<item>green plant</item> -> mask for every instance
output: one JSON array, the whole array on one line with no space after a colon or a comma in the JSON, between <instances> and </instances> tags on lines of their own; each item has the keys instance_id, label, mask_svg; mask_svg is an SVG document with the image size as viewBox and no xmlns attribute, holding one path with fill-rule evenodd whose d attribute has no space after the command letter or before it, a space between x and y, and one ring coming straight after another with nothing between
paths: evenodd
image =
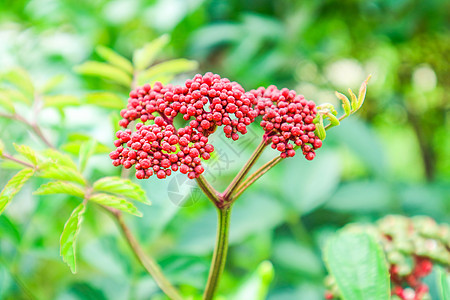
<instances>
[{"instance_id":1,"label":"green plant","mask_svg":"<svg viewBox=\"0 0 450 300\"><path fill-rule=\"evenodd\" d=\"M439 272L437 280L441 286L441 299L448 299L448 285L446 277L450 266L450 227L446 224L438 224L429 217L419 216L411 218L395 215L390 215L378 221L376 225L349 224L329 242L324 252L324 258L331 273L326 280L327 290L325 299L388 299L390 295L390 287L389 280L392 284L392 299L410 300L408 299L421 300L432 299L429 293L429 286L422 280L432 272L433 268L438 268Z\"/></svg>"},{"instance_id":2,"label":"green plant","mask_svg":"<svg viewBox=\"0 0 450 300\"><path fill-rule=\"evenodd\" d=\"M97 52L107 63L91 61L78 66L75 70L80 74L104 78L116 85L117 93L98 91L86 94L82 101L74 96L49 94L60 79L56 78L40 89L36 89L26 73L18 68L4 75L9 87L3 91L0 104L7 111L0 116L25 123L48 148L38 152L25 145L15 146L18 157L2 149L0 156L13 167L22 168L7 184L0 195L0 213L4 210L14 196L33 175L53 180L42 185L35 193L39 195L66 194L80 199L65 225L61 238L61 255L72 271L76 272L76 242L87 207L93 203L110 214L116 221L129 245L142 265L151 275L166 295L172 299L182 299L182 294L169 281L162 272L161 268L144 250L122 216L123 212L143 216L132 201L150 204L141 186L129 180L128 168L135 164L137 179L149 178L155 173L158 178L165 178L178 170L194 180L218 211L218 226L217 239L209 276L203 297L210 300L215 294L226 262L231 211L233 204L259 178L284 159L293 156L300 149L309 161L315 158L315 150L321 147L327 129L339 125L340 121L359 110L365 97L368 78L362 85L357 98L350 89L351 100L342 94L336 93L343 103L343 115L338 118L336 109L330 104L323 104L318 107L286 89L279 90L274 87L260 88L247 93L237 84L212 74L198 75L185 83L185 87L166 85L177 73L191 71L197 67L195 62L180 59L164 62L151 66L157 53L167 42L167 38L163 37L135 52L132 63L106 47L97 47ZM114 165L124 165L121 176L96 178L85 173L90 156L109 152L109 147L82 134L73 134L68 138L69 142L57 148L37 123L37 115L42 105L56 108L64 118L64 108L81 103L115 110L111 115L114 123L126 128L135 125L136 131L126 129L117 133L116 150L110 153ZM222 124L226 137L236 140L247 132L247 128L258 116L262 116L261 126L265 129L261 142L250 158L222 194L215 190L202 174L204 170L201 161L210 159L214 149L207 139ZM263 263L254 276L260 298L264 298L274 271L269 263ZM270 145L280 152L279 156L264 164L253 173L247 176L265 148ZM22 115L22 107L17 108L16 99L27 105L32 105L34 118L31 122ZM133 90L127 104L122 100L129 89ZM188 95L197 100L204 96L206 102L196 104ZM178 114L182 114L188 125L175 119ZM117 110L127 106L121 113L123 120L118 120ZM233 94L221 97L224 88ZM217 104L211 91L219 95ZM153 92L155 99L144 99ZM148 81L152 84L138 87ZM177 101L184 97L185 102Z\"/></svg>"}]
</instances>

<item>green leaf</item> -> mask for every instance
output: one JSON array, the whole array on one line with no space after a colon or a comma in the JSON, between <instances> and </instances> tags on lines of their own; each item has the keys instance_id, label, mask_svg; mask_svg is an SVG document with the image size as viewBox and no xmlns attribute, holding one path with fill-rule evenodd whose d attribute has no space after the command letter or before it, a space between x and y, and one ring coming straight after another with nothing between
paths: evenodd
<instances>
[{"instance_id":1,"label":"green leaf","mask_svg":"<svg viewBox=\"0 0 450 300\"><path fill-rule=\"evenodd\" d=\"M125 101L122 98L115 94L107 92L93 92L95 93L90 93L86 95L85 99L87 104L95 105L100 107L112 109L121 109L125 107L126 105Z\"/></svg>"},{"instance_id":2,"label":"green leaf","mask_svg":"<svg viewBox=\"0 0 450 300\"><path fill-rule=\"evenodd\" d=\"M48 148L42 154L51 160L53 164L61 165L71 168L69 169L77 170L77 166L75 163L69 156L62 153L56 150Z\"/></svg>"},{"instance_id":3,"label":"green leaf","mask_svg":"<svg viewBox=\"0 0 450 300\"><path fill-rule=\"evenodd\" d=\"M19 245L19 244L22 239L21 233L19 231L17 224L16 224L9 218L8 218L5 214L0 216L0 238L3 239L7 237L12 241L13 241L15 246Z\"/></svg>"},{"instance_id":4,"label":"green leaf","mask_svg":"<svg viewBox=\"0 0 450 300\"><path fill-rule=\"evenodd\" d=\"M166 75L177 74L194 70L198 68L198 63L195 61L184 59L175 59L167 61L158 64L143 72L139 76L139 82L145 82L157 79L157 77Z\"/></svg>"},{"instance_id":5,"label":"green leaf","mask_svg":"<svg viewBox=\"0 0 450 300\"><path fill-rule=\"evenodd\" d=\"M123 70L131 74L133 73L133 66L130 61L116 52L109 48L100 45L96 47L96 52L104 59L113 65L118 67Z\"/></svg>"},{"instance_id":6,"label":"green leaf","mask_svg":"<svg viewBox=\"0 0 450 300\"><path fill-rule=\"evenodd\" d=\"M35 98L34 97L34 87L32 83L31 79L28 73L23 69L19 68L15 68L5 73L3 76L4 79L14 85L28 97L31 99Z\"/></svg>"},{"instance_id":7,"label":"green leaf","mask_svg":"<svg viewBox=\"0 0 450 300\"><path fill-rule=\"evenodd\" d=\"M26 182L30 179L34 172L34 170L28 168L22 170L9 180L5 187L3 189L0 194L0 215L12 199L20 190Z\"/></svg>"},{"instance_id":8,"label":"green leaf","mask_svg":"<svg viewBox=\"0 0 450 300\"><path fill-rule=\"evenodd\" d=\"M343 103L342 106L344 110L345 116L349 116L351 112L351 107L350 100L343 94L336 91L335 94Z\"/></svg>"},{"instance_id":9,"label":"green leaf","mask_svg":"<svg viewBox=\"0 0 450 300\"><path fill-rule=\"evenodd\" d=\"M0 140L0 156L4 155L3 154L4 149L5 149L4 143Z\"/></svg>"},{"instance_id":10,"label":"green leaf","mask_svg":"<svg viewBox=\"0 0 450 300\"><path fill-rule=\"evenodd\" d=\"M128 179L124 179L117 177L105 177L100 179L93 184L93 189L96 191L106 192L129 198L150 205L151 203L147 198L145 192L139 185L134 183Z\"/></svg>"},{"instance_id":11,"label":"green leaf","mask_svg":"<svg viewBox=\"0 0 450 300\"><path fill-rule=\"evenodd\" d=\"M88 141L83 143L80 148L79 155L79 163L81 172L83 172L86 166L89 159L95 152L97 144L97 140L92 139Z\"/></svg>"},{"instance_id":12,"label":"green leaf","mask_svg":"<svg viewBox=\"0 0 450 300\"><path fill-rule=\"evenodd\" d=\"M339 119L331 113L328 113L327 116L329 119L332 127L333 126L338 126L340 123Z\"/></svg>"},{"instance_id":13,"label":"green leaf","mask_svg":"<svg viewBox=\"0 0 450 300\"><path fill-rule=\"evenodd\" d=\"M113 131L111 132L113 140L114 139L116 139L115 133L120 130L122 129L119 125L119 121L121 120L121 116L115 112L113 112L109 115L111 127L113 128Z\"/></svg>"},{"instance_id":14,"label":"green leaf","mask_svg":"<svg viewBox=\"0 0 450 300\"><path fill-rule=\"evenodd\" d=\"M80 101L77 97L69 95L53 95L49 96L45 96L43 97L44 107L50 107L63 108L67 106L78 106L80 105Z\"/></svg>"},{"instance_id":15,"label":"green leaf","mask_svg":"<svg viewBox=\"0 0 450 300\"><path fill-rule=\"evenodd\" d=\"M323 122L323 118L321 114L320 114L319 118L319 122L316 124L316 128L315 133L321 140L324 140L326 137L326 133Z\"/></svg>"},{"instance_id":16,"label":"green leaf","mask_svg":"<svg viewBox=\"0 0 450 300\"><path fill-rule=\"evenodd\" d=\"M72 183L61 181L57 181L53 182L50 182L42 185L33 193L38 195L61 194L66 194L82 198L84 198L84 191L78 186Z\"/></svg>"},{"instance_id":17,"label":"green leaf","mask_svg":"<svg viewBox=\"0 0 450 300\"><path fill-rule=\"evenodd\" d=\"M362 84L359 90L358 102L357 109L359 109L362 105L365 99L367 87L368 81L370 80L371 76L370 74L365 81Z\"/></svg>"},{"instance_id":18,"label":"green leaf","mask_svg":"<svg viewBox=\"0 0 450 300\"><path fill-rule=\"evenodd\" d=\"M54 76L47 81L44 85L41 90L43 94L51 92L59 85L64 81L65 77L65 76L61 74L59 75Z\"/></svg>"},{"instance_id":19,"label":"green leaf","mask_svg":"<svg viewBox=\"0 0 450 300\"><path fill-rule=\"evenodd\" d=\"M390 280L386 262L383 251L373 237L365 233L349 233L341 232L330 240L324 252L324 258L330 272L335 279L343 300L369 300L390 299Z\"/></svg>"},{"instance_id":20,"label":"green leaf","mask_svg":"<svg viewBox=\"0 0 450 300\"><path fill-rule=\"evenodd\" d=\"M348 91L351 97L351 102L352 112L355 112L357 110L358 102L356 95L355 95L351 89L348 89Z\"/></svg>"},{"instance_id":21,"label":"green leaf","mask_svg":"<svg viewBox=\"0 0 450 300\"><path fill-rule=\"evenodd\" d=\"M68 141L70 141L61 147L64 151L74 155L79 155L81 148L82 144L92 139L93 138L87 135L78 133L69 134ZM94 154L98 154L107 153L111 152L111 148L110 148L105 145L98 142L97 143L97 145Z\"/></svg>"},{"instance_id":22,"label":"green leaf","mask_svg":"<svg viewBox=\"0 0 450 300\"><path fill-rule=\"evenodd\" d=\"M76 273L76 244L78 235L80 230L84 212L85 212L85 204L81 204L73 210L71 215L65 224L64 229L61 235L60 240L60 255L62 256L63 260L70 268L72 273Z\"/></svg>"},{"instance_id":23,"label":"green leaf","mask_svg":"<svg viewBox=\"0 0 450 300\"><path fill-rule=\"evenodd\" d=\"M11 90L6 90L2 91L13 103L16 102L20 102L27 105L31 105L32 101L24 94L21 91L17 90L9 89Z\"/></svg>"},{"instance_id":24,"label":"green leaf","mask_svg":"<svg viewBox=\"0 0 450 300\"><path fill-rule=\"evenodd\" d=\"M13 114L15 113L15 108L9 96L6 92L0 92L0 107L4 108L7 112L9 112Z\"/></svg>"},{"instance_id":25,"label":"green leaf","mask_svg":"<svg viewBox=\"0 0 450 300\"><path fill-rule=\"evenodd\" d=\"M41 171L40 176L40 177L53 179L57 180L61 180L80 183L80 184L85 185L85 181L83 177L78 171L66 166L60 165L55 165L57 164L54 165L49 167Z\"/></svg>"},{"instance_id":26,"label":"green leaf","mask_svg":"<svg viewBox=\"0 0 450 300\"><path fill-rule=\"evenodd\" d=\"M98 194L93 194L90 198L89 200L98 203L98 204L106 206L120 210L137 216L142 217L142 213L138 211L138 210L133 204L126 200L126 199L107 194L100 193Z\"/></svg>"},{"instance_id":27,"label":"green leaf","mask_svg":"<svg viewBox=\"0 0 450 300\"><path fill-rule=\"evenodd\" d=\"M127 74L127 73L116 67L106 63L97 62L93 61L89 61L75 67L75 71L81 74L86 75L99 77L110 80L123 85L128 88L131 86L132 80L131 76Z\"/></svg>"},{"instance_id":28,"label":"green leaf","mask_svg":"<svg viewBox=\"0 0 450 300\"><path fill-rule=\"evenodd\" d=\"M437 270L437 277L441 300L445 300L450 299L450 273L445 270L444 268L440 267Z\"/></svg>"},{"instance_id":29,"label":"green leaf","mask_svg":"<svg viewBox=\"0 0 450 300\"><path fill-rule=\"evenodd\" d=\"M37 156L35 151L28 146L24 145L18 145L14 143L15 144L13 144L17 152L18 152L21 154L29 161L35 166L39 163L38 162Z\"/></svg>"},{"instance_id":30,"label":"green leaf","mask_svg":"<svg viewBox=\"0 0 450 300\"><path fill-rule=\"evenodd\" d=\"M268 290L274 276L274 269L272 263L269 261L263 261L257 268L257 270L251 275L249 279L245 281L238 291L236 295L233 296L233 299L238 300L245 300L249 299L262 300L267 299Z\"/></svg>"},{"instance_id":31,"label":"green leaf","mask_svg":"<svg viewBox=\"0 0 450 300\"><path fill-rule=\"evenodd\" d=\"M142 48L135 51L133 55L133 64L137 70L144 70L153 63L155 59L157 54L168 44L169 40L169 35L164 35L160 37L147 44Z\"/></svg>"}]
</instances>

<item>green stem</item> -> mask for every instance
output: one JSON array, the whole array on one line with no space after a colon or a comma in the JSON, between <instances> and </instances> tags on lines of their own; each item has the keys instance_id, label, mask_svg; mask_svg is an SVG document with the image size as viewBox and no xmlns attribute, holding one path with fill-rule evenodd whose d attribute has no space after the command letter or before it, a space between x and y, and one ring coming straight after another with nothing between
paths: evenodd
<instances>
[{"instance_id":1,"label":"green stem","mask_svg":"<svg viewBox=\"0 0 450 300\"><path fill-rule=\"evenodd\" d=\"M230 195L234 192L238 185L239 185L250 170L251 168L260 156L267 145L267 140L268 139L264 138L263 139L253 153L250 158L223 193L222 197L227 201L230 197Z\"/></svg>"},{"instance_id":2,"label":"green stem","mask_svg":"<svg viewBox=\"0 0 450 300\"><path fill-rule=\"evenodd\" d=\"M220 202L219 194L209 183L203 176L204 175L200 175L200 176L196 178L197 183L200 188L201 188L203 192L214 205L217 206Z\"/></svg>"},{"instance_id":3,"label":"green stem","mask_svg":"<svg viewBox=\"0 0 450 300\"><path fill-rule=\"evenodd\" d=\"M268 171L282 160L283 159L279 156L278 156L265 164L247 178L242 184L237 187L236 192L231 196L233 202L251 185Z\"/></svg>"},{"instance_id":4,"label":"green stem","mask_svg":"<svg viewBox=\"0 0 450 300\"><path fill-rule=\"evenodd\" d=\"M225 266L228 248L228 241L230 221L231 211L231 206L227 206L222 208L217 208L218 216L218 227L215 247L211 266L207 283L203 297L204 300L208 300L212 299L218 287L219 281L222 274Z\"/></svg>"},{"instance_id":5,"label":"green stem","mask_svg":"<svg viewBox=\"0 0 450 300\"><path fill-rule=\"evenodd\" d=\"M168 280L164 275L159 265L151 257L147 256L130 230L123 220L122 214L118 211L113 210L107 207L103 207L112 213L121 229L130 247L141 264L152 277L161 289L170 299L175 300L182 300L183 298L175 288Z\"/></svg>"}]
</instances>

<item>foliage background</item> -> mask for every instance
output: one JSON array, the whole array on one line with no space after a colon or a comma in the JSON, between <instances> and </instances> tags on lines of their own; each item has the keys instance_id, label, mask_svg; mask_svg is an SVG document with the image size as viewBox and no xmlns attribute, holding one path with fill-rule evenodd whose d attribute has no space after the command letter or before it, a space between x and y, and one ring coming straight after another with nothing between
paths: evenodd
<instances>
[{"instance_id":1,"label":"foliage background","mask_svg":"<svg viewBox=\"0 0 450 300\"><path fill-rule=\"evenodd\" d=\"M450 5L448 1L380 0L311 1L223 0L170 0L162 1L126 0L106 1L0 0L0 73L18 65L27 69L38 84L55 75L64 74L66 78L58 91L84 99L86 92L107 90L122 93L125 102L126 91L108 82L76 74L72 68L89 59L99 59L93 49L98 45L105 45L130 58L134 50L163 34L170 34L170 41L157 60L185 57L199 62L198 72L212 71L237 81L249 89L272 84L293 89L314 101L337 103L333 90L357 89L368 73L373 74L363 111L329 131L325 145L313 162L308 162L299 155L282 163L256 183L237 203L232 217L231 246L225 274L219 292L223 295L237 300L245 282L263 260L271 260L276 274L270 288L268 299L322 299L325 270L321 257L321 248L325 240L339 228L350 222L372 222L387 214L428 215L440 222L450 222L450 134L449 105L450 73L448 61L450 50L449 19ZM78 275L72 275L59 256L59 235L77 200L66 196L48 197L30 196L43 180L34 180L26 186L0 218L0 299L160 299L161 295L151 279L135 261L109 217L91 206L80 235ZM148 252L155 256L171 279L188 294L199 292L205 283L216 230L215 212L206 199L196 193L180 207L168 192L189 192L181 176L161 181L153 179L142 183L154 206L140 208L145 217L128 219ZM52 108L44 109L39 122L58 147L72 141L75 133L87 134L111 148L113 136L110 114L119 112L83 104L64 109L64 115ZM260 132L256 125L248 136L230 148L218 141L221 151L216 163L208 165L210 179L217 188L223 189L246 160L259 141L250 134ZM28 144L39 150L45 147L22 126L10 120L0 119L0 138L13 153L12 142ZM92 178L119 174L119 170L112 167L106 154L98 154L90 161L87 171ZM0 171L0 187L5 184L15 171L2 167ZM266 161L275 156L276 152L266 151L261 160ZM185 74L174 78L173 82L181 82L193 74Z\"/></svg>"}]
</instances>

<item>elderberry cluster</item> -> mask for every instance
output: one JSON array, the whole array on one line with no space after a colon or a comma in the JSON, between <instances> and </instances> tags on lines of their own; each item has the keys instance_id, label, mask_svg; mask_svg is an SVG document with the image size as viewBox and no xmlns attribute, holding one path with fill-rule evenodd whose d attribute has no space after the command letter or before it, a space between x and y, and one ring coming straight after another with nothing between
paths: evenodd
<instances>
[{"instance_id":1,"label":"elderberry cluster","mask_svg":"<svg viewBox=\"0 0 450 300\"><path fill-rule=\"evenodd\" d=\"M392 299L401 300L430 300L429 288L423 281L424 277L430 274L434 265L439 265L450 270L450 227L446 224L438 224L431 218L422 216L410 218L392 215L384 218L378 221L376 226L367 226L349 225L348 229L352 231L362 231L370 233L383 247L389 267L389 271L392 285ZM336 299L341 299L338 287L335 280L332 276L328 276L326 281L327 289L325 295L325 299L329 300Z\"/></svg>"},{"instance_id":2,"label":"elderberry cluster","mask_svg":"<svg viewBox=\"0 0 450 300\"><path fill-rule=\"evenodd\" d=\"M259 124L264 128L267 137L271 139L271 147L281 152L281 158L292 157L295 155L294 144L301 147L306 159L311 160L315 157L315 149L322 147L322 141L316 136L314 132L316 128L313 121L317 113L316 104L312 101L308 101L301 95L296 95L295 91L284 88L280 90L273 86L266 88L261 87L250 92L256 99L255 111L262 116L262 120Z\"/></svg>"},{"instance_id":3,"label":"elderberry cluster","mask_svg":"<svg viewBox=\"0 0 450 300\"><path fill-rule=\"evenodd\" d=\"M192 79L186 81L184 85L163 85L157 81L152 88L148 83L130 92L127 107L121 111L122 120L118 124L125 129L116 132L115 150L109 154L115 166L123 165L127 169L135 166L137 179L146 179L154 174L161 179L178 170L192 179L197 177L205 171L200 161L209 159L214 148L208 141L208 137L221 125L226 137L236 141L240 134L247 134L247 126L254 122L257 116L262 116L261 126L266 130L265 138L272 143L272 148L279 150L282 158L295 156L294 145L300 146L306 158L311 161L315 156L314 150L321 147L322 142L314 133L315 127L313 120L317 112L314 102L305 100L304 97L286 89L279 90L275 87L261 88L247 92L237 83L213 73L203 75L198 74ZM187 122L180 128L175 127L173 119L179 115ZM126 128L136 120L135 132Z\"/></svg>"},{"instance_id":4,"label":"elderberry cluster","mask_svg":"<svg viewBox=\"0 0 450 300\"><path fill-rule=\"evenodd\" d=\"M401 275L398 269L398 266L394 264L390 266L391 281L394 285L393 290L393 295L397 296L402 300L421 300L425 299L428 295L429 289L427 285L422 282L422 278L430 274L433 268L433 263L428 257L414 255L413 258L414 265L413 269L411 273L405 276Z\"/></svg>"}]
</instances>

